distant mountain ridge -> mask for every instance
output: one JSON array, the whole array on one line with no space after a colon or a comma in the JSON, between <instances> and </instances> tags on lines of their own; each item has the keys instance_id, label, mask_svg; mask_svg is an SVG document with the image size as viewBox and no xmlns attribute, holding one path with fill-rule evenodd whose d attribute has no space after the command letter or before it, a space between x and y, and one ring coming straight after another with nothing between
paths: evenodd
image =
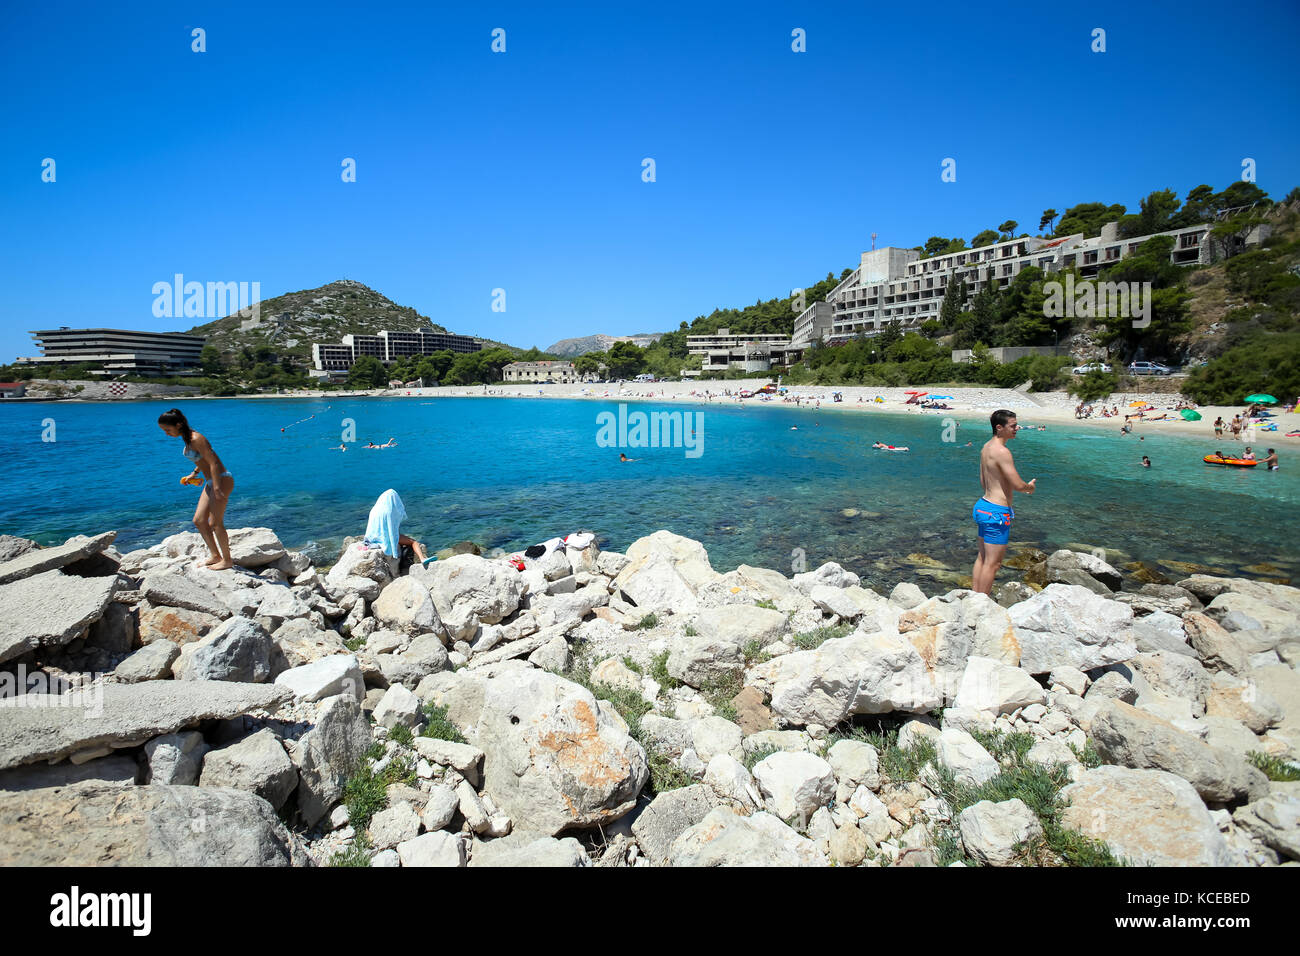
<instances>
[{"instance_id":1,"label":"distant mountain ridge","mask_svg":"<svg viewBox=\"0 0 1300 956\"><path fill-rule=\"evenodd\" d=\"M630 341L643 348L657 341L663 333L645 334L626 336L613 336L601 333L592 335L563 339L546 348L545 352L563 357L573 357L592 352L604 352L617 342Z\"/></svg>"}]
</instances>

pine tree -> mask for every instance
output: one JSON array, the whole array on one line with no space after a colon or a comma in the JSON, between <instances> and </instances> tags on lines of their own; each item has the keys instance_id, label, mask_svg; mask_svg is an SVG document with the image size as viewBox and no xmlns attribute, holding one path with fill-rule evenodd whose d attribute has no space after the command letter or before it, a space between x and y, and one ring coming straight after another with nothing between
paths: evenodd
<instances>
[{"instance_id":1,"label":"pine tree","mask_svg":"<svg viewBox=\"0 0 1300 956\"><path fill-rule=\"evenodd\" d=\"M966 287L964 282L961 278L951 277L947 285L939 313L938 319L945 331L953 331L966 299Z\"/></svg>"},{"instance_id":2,"label":"pine tree","mask_svg":"<svg viewBox=\"0 0 1300 956\"><path fill-rule=\"evenodd\" d=\"M991 341L998 315L998 302L1000 295L998 280L990 267L984 285L973 299L971 314L972 318L970 334L973 340L987 345Z\"/></svg>"}]
</instances>

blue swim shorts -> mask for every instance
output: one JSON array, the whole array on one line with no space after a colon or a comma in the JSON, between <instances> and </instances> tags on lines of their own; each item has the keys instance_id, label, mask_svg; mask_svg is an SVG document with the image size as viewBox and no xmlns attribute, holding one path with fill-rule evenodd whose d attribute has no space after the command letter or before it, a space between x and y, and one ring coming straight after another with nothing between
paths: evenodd
<instances>
[{"instance_id":1,"label":"blue swim shorts","mask_svg":"<svg viewBox=\"0 0 1300 956\"><path fill-rule=\"evenodd\" d=\"M1009 540L1011 522L1014 517L1014 510L1007 506L993 503L982 497L973 506L972 516L977 525L979 536L987 544L1007 544Z\"/></svg>"}]
</instances>

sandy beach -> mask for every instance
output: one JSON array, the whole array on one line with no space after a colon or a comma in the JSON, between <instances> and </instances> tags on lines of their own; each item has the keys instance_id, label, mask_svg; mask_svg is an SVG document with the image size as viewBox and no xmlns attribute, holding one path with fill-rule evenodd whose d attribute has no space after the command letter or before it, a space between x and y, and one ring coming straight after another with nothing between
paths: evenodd
<instances>
[{"instance_id":1,"label":"sandy beach","mask_svg":"<svg viewBox=\"0 0 1300 956\"><path fill-rule=\"evenodd\" d=\"M905 403L913 389L860 386L791 385L786 397L738 399L737 393L770 384L766 378L722 381L603 384L507 384L357 391L311 391L280 395L240 396L246 398L319 398L398 397L424 399L494 397L676 403L795 409L841 413L898 413L952 417L960 421L978 420L987 424L987 416L999 407L1014 410L1023 425L1112 429L1117 433L1124 423L1124 415L1135 413L1132 402L1144 402L1155 407L1141 418L1132 418L1133 434L1176 434L1205 440L1209 443L1233 443L1229 429L1217 440L1212 427L1217 416L1229 423L1245 406L1197 406L1201 421L1184 421L1175 409L1182 397L1176 393L1132 391L1113 394L1105 403L1096 402L1092 418L1077 419L1074 412L1079 401L1065 392L1035 392L984 387L938 388L935 393L947 396L951 410L923 409ZM1268 447L1300 447L1300 437L1286 438L1286 432L1300 429L1300 414L1273 409L1277 431L1257 430L1250 443L1260 459ZM1119 409L1119 417L1100 417L1102 407ZM832 401L836 392L844 396L841 402Z\"/></svg>"}]
</instances>

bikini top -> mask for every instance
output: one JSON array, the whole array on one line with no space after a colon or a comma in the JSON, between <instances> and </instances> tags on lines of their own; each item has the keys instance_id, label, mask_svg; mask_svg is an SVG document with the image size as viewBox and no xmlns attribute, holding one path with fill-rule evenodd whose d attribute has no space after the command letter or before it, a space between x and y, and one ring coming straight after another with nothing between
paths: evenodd
<instances>
[{"instance_id":1,"label":"bikini top","mask_svg":"<svg viewBox=\"0 0 1300 956\"><path fill-rule=\"evenodd\" d=\"M199 453L195 451L188 445L184 446L183 453L186 458L196 463L200 462L200 457Z\"/></svg>"}]
</instances>

